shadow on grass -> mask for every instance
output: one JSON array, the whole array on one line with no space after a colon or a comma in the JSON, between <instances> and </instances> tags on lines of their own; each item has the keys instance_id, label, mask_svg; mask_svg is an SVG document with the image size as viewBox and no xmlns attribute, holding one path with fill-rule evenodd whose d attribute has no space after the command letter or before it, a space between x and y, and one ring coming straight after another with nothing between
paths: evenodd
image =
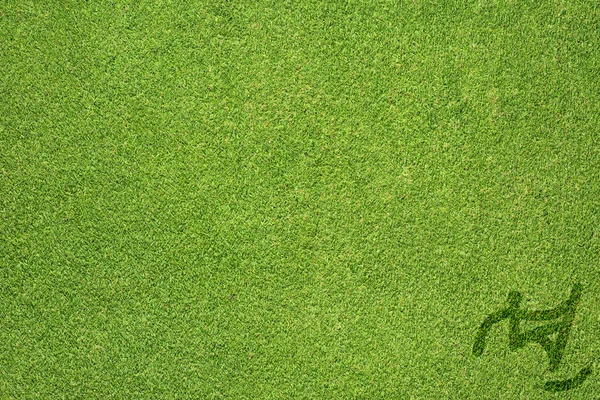
<instances>
[{"instance_id":1,"label":"shadow on grass","mask_svg":"<svg viewBox=\"0 0 600 400\"><path fill-rule=\"evenodd\" d=\"M509 319L509 348L513 351L522 348L529 343L536 343L542 346L549 358L549 371L555 371L561 362L575 315L575 310L581 298L582 290L582 285L578 283L573 286L570 297L553 309L537 311L530 311L521 309L522 296L520 292L512 291L508 294L507 307L491 314L485 318L477 333L473 348L473 354L481 357L485 348L487 335L492 326L506 319ZM543 386L546 391L563 391L572 389L582 384L591 373L591 365L584 368L574 377L569 379L549 381ZM550 321L529 330L521 330L520 321L530 321L537 322ZM551 335L556 335L554 341Z\"/></svg>"}]
</instances>

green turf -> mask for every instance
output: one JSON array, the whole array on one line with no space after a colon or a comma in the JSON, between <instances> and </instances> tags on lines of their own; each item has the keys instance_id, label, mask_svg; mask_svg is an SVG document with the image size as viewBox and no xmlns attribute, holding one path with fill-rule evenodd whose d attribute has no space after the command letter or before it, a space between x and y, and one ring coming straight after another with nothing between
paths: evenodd
<instances>
[{"instance_id":1,"label":"green turf","mask_svg":"<svg viewBox=\"0 0 600 400\"><path fill-rule=\"evenodd\" d=\"M591 399L600 394L600 7L596 1L283 1L40 1L8 0L0 2L0 399L546 399ZM583 287L561 364L550 372L548 356L537 343L510 350L508 321L492 326L482 356L472 353L477 332L485 317L506 306L509 292L521 292L525 310L551 309L567 299L576 282ZM545 383L572 377L589 364L593 370L583 383L556 395L543 389Z\"/></svg>"}]
</instances>

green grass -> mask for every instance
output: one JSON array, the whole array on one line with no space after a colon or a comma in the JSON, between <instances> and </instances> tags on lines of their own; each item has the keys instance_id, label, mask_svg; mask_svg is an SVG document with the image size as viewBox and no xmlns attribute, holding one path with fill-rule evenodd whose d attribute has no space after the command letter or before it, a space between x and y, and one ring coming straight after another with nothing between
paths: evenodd
<instances>
[{"instance_id":1,"label":"green grass","mask_svg":"<svg viewBox=\"0 0 600 400\"><path fill-rule=\"evenodd\" d=\"M590 399L600 394L600 8L595 1L310 1L106 1L0 1L0 399L518 399ZM475 337L484 317L505 306L509 291L519 291L526 309L549 309L564 301L577 281L583 289L562 362L555 372L548 371L548 356L537 344L510 351L507 322L492 328L482 357L471 354ZM591 362L593 372L580 386L556 395L542 390L543 382L571 377Z\"/></svg>"}]
</instances>

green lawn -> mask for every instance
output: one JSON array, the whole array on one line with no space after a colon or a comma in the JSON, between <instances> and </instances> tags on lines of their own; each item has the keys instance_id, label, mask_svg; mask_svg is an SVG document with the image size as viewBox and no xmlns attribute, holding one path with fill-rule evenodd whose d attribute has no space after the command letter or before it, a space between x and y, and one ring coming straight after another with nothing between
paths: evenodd
<instances>
[{"instance_id":1,"label":"green lawn","mask_svg":"<svg viewBox=\"0 0 600 400\"><path fill-rule=\"evenodd\" d=\"M600 3L593 1L423 1L359 0L241 1L54 1L0 0L0 399L594 399L600 392ZM573 319L559 366L550 370L549 355L530 333L511 347L508 320L490 326L482 355L472 353L478 330L486 317L506 307L519 291L523 310L548 310L563 304L580 282L581 298L568 313ZM548 391L553 381L572 378L589 366L592 373L558 393ZM525 320L518 326L538 333L541 325Z\"/></svg>"}]
</instances>

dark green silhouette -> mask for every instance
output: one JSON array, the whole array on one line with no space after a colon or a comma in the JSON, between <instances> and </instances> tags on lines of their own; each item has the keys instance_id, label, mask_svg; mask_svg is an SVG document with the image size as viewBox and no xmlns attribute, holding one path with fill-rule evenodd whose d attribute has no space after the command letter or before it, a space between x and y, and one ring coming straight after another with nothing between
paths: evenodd
<instances>
[{"instance_id":1,"label":"dark green silhouette","mask_svg":"<svg viewBox=\"0 0 600 400\"><path fill-rule=\"evenodd\" d=\"M478 331L473 348L473 354L479 356L483 353L487 335L492 326L504 320L509 318L509 348L514 351L523 347L530 342L540 344L549 357L549 371L555 371L561 362L575 314L576 307L581 298L582 286L578 283L573 286L570 297L553 309L538 311L527 311L520 308L522 297L521 293L512 290L508 296L508 307L493 313L485 318ZM573 378L562 381L551 381L546 383L544 389L551 391L568 390L581 384L591 372L591 367L586 367ZM552 321L528 330L522 331L520 325L521 321ZM550 338L556 333L556 339Z\"/></svg>"},{"instance_id":2,"label":"dark green silhouette","mask_svg":"<svg viewBox=\"0 0 600 400\"><path fill-rule=\"evenodd\" d=\"M569 390L578 386L584 381L592 371L591 366L587 366L580 371L575 377L569 379L549 381L545 383L544 388L546 390L555 392L560 391L564 391Z\"/></svg>"}]
</instances>

